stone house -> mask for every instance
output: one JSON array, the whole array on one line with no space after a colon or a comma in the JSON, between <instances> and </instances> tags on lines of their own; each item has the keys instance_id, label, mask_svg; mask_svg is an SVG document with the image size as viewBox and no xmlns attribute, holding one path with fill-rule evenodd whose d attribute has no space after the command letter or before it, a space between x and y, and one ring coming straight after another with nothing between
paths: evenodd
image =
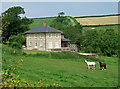
<instances>
[{"instance_id":1,"label":"stone house","mask_svg":"<svg viewBox=\"0 0 120 89\"><path fill-rule=\"evenodd\" d=\"M44 21L43 26L38 27L34 28L31 30L25 32L26 36L26 49L29 50L35 50L48 51L52 51L65 50L69 50L68 47L69 49L68 44L68 42L72 41L71 40L64 38L64 33L61 31L56 29L49 26L46 26L46 24Z\"/></svg>"}]
</instances>

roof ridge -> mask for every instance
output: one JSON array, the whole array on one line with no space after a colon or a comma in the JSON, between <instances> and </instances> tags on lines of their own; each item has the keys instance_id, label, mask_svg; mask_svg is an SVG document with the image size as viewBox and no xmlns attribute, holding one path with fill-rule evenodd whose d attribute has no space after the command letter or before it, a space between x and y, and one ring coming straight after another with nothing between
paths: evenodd
<instances>
[{"instance_id":1,"label":"roof ridge","mask_svg":"<svg viewBox=\"0 0 120 89\"><path fill-rule=\"evenodd\" d=\"M59 30L49 26L38 26L40 27L36 27L32 29L25 32L26 33L34 33L47 32L58 32L63 33L63 31Z\"/></svg>"}]
</instances>

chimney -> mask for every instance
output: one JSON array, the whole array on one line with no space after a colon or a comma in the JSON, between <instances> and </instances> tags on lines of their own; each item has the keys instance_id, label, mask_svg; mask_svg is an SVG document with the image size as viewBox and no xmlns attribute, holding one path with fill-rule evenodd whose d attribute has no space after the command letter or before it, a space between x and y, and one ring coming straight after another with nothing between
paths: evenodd
<instances>
[{"instance_id":1,"label":"chimney","mask_svg":"<svg viewBox=\"0 0 120 89\"><path fill-rule=\"evenodd\" d=\"M61 34L61 38L64 38L64 34Z\"/></svg>"},{"instance_id":2,"label":"chimney","mask_svg":"<svg viewBox=\"0 0 120 89\"><path fill-rule=\"evenodd\" d=\"M46 22L44 20L43 25L44 26L46 26Z\"/></svg>"}]
</instances>

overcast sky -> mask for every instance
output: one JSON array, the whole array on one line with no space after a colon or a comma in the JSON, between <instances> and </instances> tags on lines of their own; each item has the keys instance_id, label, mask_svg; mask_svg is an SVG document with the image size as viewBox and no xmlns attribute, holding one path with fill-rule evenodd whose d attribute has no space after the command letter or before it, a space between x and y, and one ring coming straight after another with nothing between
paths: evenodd
<instances>
[{"instance_id":1,"label":"overcast sky","mask_svg":"<svg viewBox=\"0 0 120 89\"><path fill-rule=\"evenodd\" d=\"M25 15L22 15L30 18L48 17L58 16L56 15L61 11L65 12L65 15L74 16L81 16L96 15L112 14L118 14L118 2L2 2L2 12L3 12L9 8L15 6L20 6L24 8L26 13Z\"/></svg>"}]
</instances>

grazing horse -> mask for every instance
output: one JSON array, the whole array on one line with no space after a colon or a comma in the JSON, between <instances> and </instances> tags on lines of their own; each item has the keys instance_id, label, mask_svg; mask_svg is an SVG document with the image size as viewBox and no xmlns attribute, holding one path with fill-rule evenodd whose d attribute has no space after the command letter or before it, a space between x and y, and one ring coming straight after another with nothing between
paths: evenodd
<instances>
[{"instance_id":1,"label":"grazing horse","mask_svg":"<svg viewBox=\"0 0 120 89\"><path fill-rule=\"evenodd\" d=\"M100 68L102 68L103 71L103 68L101 67L104 67L105 71L106 69L106 63L103 63L99 62L100 66Z\"/></svg>"},{"instance_id":2,"label":"grazing horse","mask_svg":"<svg viewBox=\"0 0 120 89\"><path fill-rule=\"evenodd\" d=\"M90 69L90 65L93 66L94 71L96 68L96 63L94 62L89 62L86 60L84 61L87 63L88 67L88 69Z\"/></svg>"}]
</instances>

